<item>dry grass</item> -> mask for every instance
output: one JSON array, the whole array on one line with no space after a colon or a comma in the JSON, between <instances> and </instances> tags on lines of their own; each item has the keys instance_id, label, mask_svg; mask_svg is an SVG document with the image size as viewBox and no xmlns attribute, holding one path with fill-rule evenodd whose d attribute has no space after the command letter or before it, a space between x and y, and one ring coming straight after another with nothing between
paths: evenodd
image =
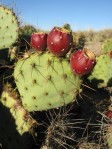
<instances>
[{"instance_id":1,"label":"dry grass","mask_svg":"<svg viewBox=\"0 0 112 149\"><path fill-rule=\"evenodd\" d=\"M101 51L101 47L102 43L100 42L87 42L84 47L85 48L92 50L95 54L95 55L99 56L97 55L100 55Z\"/></svg>"}]
</instances>

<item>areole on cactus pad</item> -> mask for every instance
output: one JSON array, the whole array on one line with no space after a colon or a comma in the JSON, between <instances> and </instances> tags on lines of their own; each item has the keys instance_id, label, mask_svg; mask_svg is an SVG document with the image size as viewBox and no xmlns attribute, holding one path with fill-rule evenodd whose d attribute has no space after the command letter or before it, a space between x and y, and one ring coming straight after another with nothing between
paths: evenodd
<instances>
[{"instance_id":1,"label":"areole on cactus pad","mask_svg":"<svg viewBox=\"0 0 112 149\"><path fill-rule=\"evenodd\" d=\"M25 108L29 111L35 111L46 110L54 108L57 108L66 105L71 102L73 102L76 98L76 97L79 92L80 88L80 80L79 76L75 75L71 72L70 67L68 60L60 58L60 59L56 57L49 53L39 54L35 53L37 54L31 54L29 58L25 59L20 59L18 62L15 67L14 74L15 81L22 99L22 102Z\"/></svg>"},{"instance_id":2,"label":"areole on cactus pad","mask_svg":"<svg viewBox=\"0 0 112 149\"><path fill-rule=\"evenodd\" d=\"M73 37L71 31L68 30L63 28L55 27L54 27L48 35L47 44L50 51L50 52L56 56L65 56L66 54L70 49L72 45L73 41Z\"/></svg>"}]
</instances>

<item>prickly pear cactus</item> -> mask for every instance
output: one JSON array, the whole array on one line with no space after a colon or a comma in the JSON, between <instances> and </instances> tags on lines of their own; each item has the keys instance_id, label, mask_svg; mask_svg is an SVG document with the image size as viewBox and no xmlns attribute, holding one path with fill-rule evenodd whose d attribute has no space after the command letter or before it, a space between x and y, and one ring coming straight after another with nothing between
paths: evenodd
<instances>
[{"instance_id":1,"label":"prickly pear cactus","mask_svg":"<svg viewBox=\"0 0 112 149\"><path fill-rule=\"evenodd\" d=\"M8 48L17 40L18 36L18 32L19 24L17 18L12 10L8 8L1 6L0 7L0 50L3 49Z\"/></svg>"},{"instance_id":2,"label":"prickly pear cactus","mask_svg":"<svg viewBox=\"0 0 112 149\"><path fill-rule=\"evenodd\" d=\"M30 25L25 25L20 28L20 33L19 31L20 36L32 36L30 35L34 32L37 32L37 30L34 26Z\"/></svg>"},{"instance_id":3,"label":"prickly pear cactus","mask_svg":"<svg viewBox=\"0 0 112 149\"><path fill-rule=\"evenodd\" d=\"M57 57L53 56L49 53L44 53L46 54L33 54L29 56L29 58L19 60L15 67L14 74L15 81L22 99L22 102L25 108L29 111L36 111L45 110L49 109L56 108L66 105L71 102L73 102L76 98L77 93L79 92L80 86L80 80L78 76L71 73L69 62L65 59L61 59L63 58L58 59Z\"/></svg>"},{"instance_id":4,"label":"prickly pear cactus","mask_svg":"<svg viewBox=\"0 0 112 149\"><path fill-rule=\"evenodd\" d=\"M9 84L4 87L4 90L1 96L0 103L0 143L1 143L3 148L10 149L31 149L33 145L33 138L31 134L33 134L33 127L35 123L35 122L28 112L24 109L18 97L17 93L14 92L14 91Z\"/></svg>"},{"instance_id":5,"label":"prickly pear cactus","mask_svg":"<svg viewBox=\"0 0 112 149\"><path fill-rule=\"evenodd\" d=\"M26 132L29 132L33 126L35 123L36 125L36 122L24 108L21 103L21 101L18 97L18 94L15 92L13 90L10 85L11 84L6 84L8 85L5 85L3 93L2 93L0 101L1 101L4 106L10 109L10 112L15 120L15 121L17 128L16 128L19 134L21 135Z\"/></svg>"},{"instance_id":6,"label":"prickly pear cactus","mask_svg":"<svg viewBox=\"0 0 112 149\"><path fill-rule=\"evenodd\" d=\"M107 53L111 52L112 50L112 39L109 39L105 41L102 45L102 52Z\"/></svg>"},{"instance_id":7,"label":"prickly pear cactus","mask_svg":"<svg viewBox=\"0 0 112 149\"><path fill-rule=\"evenodd\" d=\"M112 87L112 59L109 54L103 54L96 58L96 64L92 72L89 76L88 78L91 83L92 81L92 83L97 81L98 82L97 87L99 88L108 87Z\"/></svg>"}]
</instances>

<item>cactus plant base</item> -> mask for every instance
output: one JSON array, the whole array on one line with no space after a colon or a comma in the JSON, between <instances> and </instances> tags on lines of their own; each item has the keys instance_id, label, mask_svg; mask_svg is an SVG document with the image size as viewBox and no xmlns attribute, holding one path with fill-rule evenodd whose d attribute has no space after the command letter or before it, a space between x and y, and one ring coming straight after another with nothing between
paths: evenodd
<instances>
[{"instance_id":1,"label":"cactus plant base","mask_svg":"<svg viewBox=\"0 0 112 149\"><path fill-rule=\"evenodd\" d=\"M15 121L10 112L9 109L4 106L0 103L0 142L2 146L2 149L24 149L28 148L26 149L31 149L32 145L33 145L33 141L32 137L28 132L24 133L22 134L24 135L20 135L16 129L16 126Z\"/></svg>"},{"instance_id":2,"label":"cactus plant base","mask_svg":"<svg viewBox=\"0 0 112 149\"><path fill-rule=\"evenodd\" d=\"M108 129L107 127L106 137L109 149L111 149L112 147L112 124L109 124Z\"/></svg>"},{"instance_id":3,"label":"cactus plant base","mask_svg":"<svg viewBox=\"0 0 112 149\"><path fill-rule=\"evenodd\" d=\"M31 149L31 147L33 144L34 143L33 138L31 134L33 134L33 127L35 122L28 112L27 112L21 104L21 102L18 96L18 95L11 86L10 84L5 84L4 87L1 97L0 102L0 141L2 144L3 148L10 149Z\"/></svg>"}]
</instances>

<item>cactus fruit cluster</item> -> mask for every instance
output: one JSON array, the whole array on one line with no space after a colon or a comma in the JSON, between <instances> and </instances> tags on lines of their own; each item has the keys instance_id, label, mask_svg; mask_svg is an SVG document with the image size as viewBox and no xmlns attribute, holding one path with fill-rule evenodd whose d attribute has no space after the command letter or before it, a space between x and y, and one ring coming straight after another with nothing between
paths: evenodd
<instances>
[{"instance_id":1,"label":"cactus fruit cluster","mask_svg":"<svg viewBox=\"0 0 112 149\"><path fill-rule=\"evenodd\" d=\"M0 19L1 17L0 22L0 50L3 49L8 48L16 41L18 37L18 33L19 25L18 20L16 16L12 10L8 8L1 6L0 7Z\"/></svg>"},{"instance_id":2,"label":"cactus fruit cluster","mask_svg":"<svg viewBox=\"0 0 112 149\"><path fill-rule=\"evenodd\" d=\"M7 55L10 60L6 64L6 71L0 74L0 85L1 83L0 92L0 145L2 144L4 149L33 149L32 144L32 139L30 140L28 136L34 139L36 138L35 144L37 149L38 140L41 140L40 131L45 127L38 124L47 125L41 145L44 143L52 148L52 143L56 149L58 143L59 149L68 148L72 149L81 144L81 140L86 134L85 126L89 132L87 144L91 144L90 140L91 140L89 129L89 121L91 126L93 116L97 119L97 114L98 110L104 113L104 108L103 110L99 108L99 103L93 98L99 98L97 94L101 89L107 91L109 99L105 101L111 103L110 97L112 92L109 92L109 87L112 88L112 40L105 41L102 47L102 55L96 56L91 50L83 48L85 41L84 35L80 35L78 42L79 45L72 50L73 46L73 36L69 24L67 24L63 27L55 27L48 33L39 32L32 26L26 26L20 29L20 33L18 33L19 24L14 12L10 9L0 5L0 51L1 51L7 48L9 52ZM111 111L107 111L106 115L109 119L108 128L106 131L106 141L108 149L112 148L112 127L110 122L112 115ZM97 81L96 95L93 91L93 89L87 85L93 83ZM107 108L107 106L102 99L104 107ZM89 98L88 94L92 92L92 96ZM91 104L89 104L87 99L88 97ZM88 110L86 107L86 102L89 108ZM60 111L65 109L65 113ZM85 120L89 119L88 124ZM102 120L98 116L98 120ZM98 142L94 141L95 142L99 146ZM7 76L9 72L10 76ZM86 100L82 100L83 97ZM54 137L56 141L53 141ZM2 63L1 58L0 63ZM87 123L87 126L84 124Z\"/></svg>"}]
</instances>

